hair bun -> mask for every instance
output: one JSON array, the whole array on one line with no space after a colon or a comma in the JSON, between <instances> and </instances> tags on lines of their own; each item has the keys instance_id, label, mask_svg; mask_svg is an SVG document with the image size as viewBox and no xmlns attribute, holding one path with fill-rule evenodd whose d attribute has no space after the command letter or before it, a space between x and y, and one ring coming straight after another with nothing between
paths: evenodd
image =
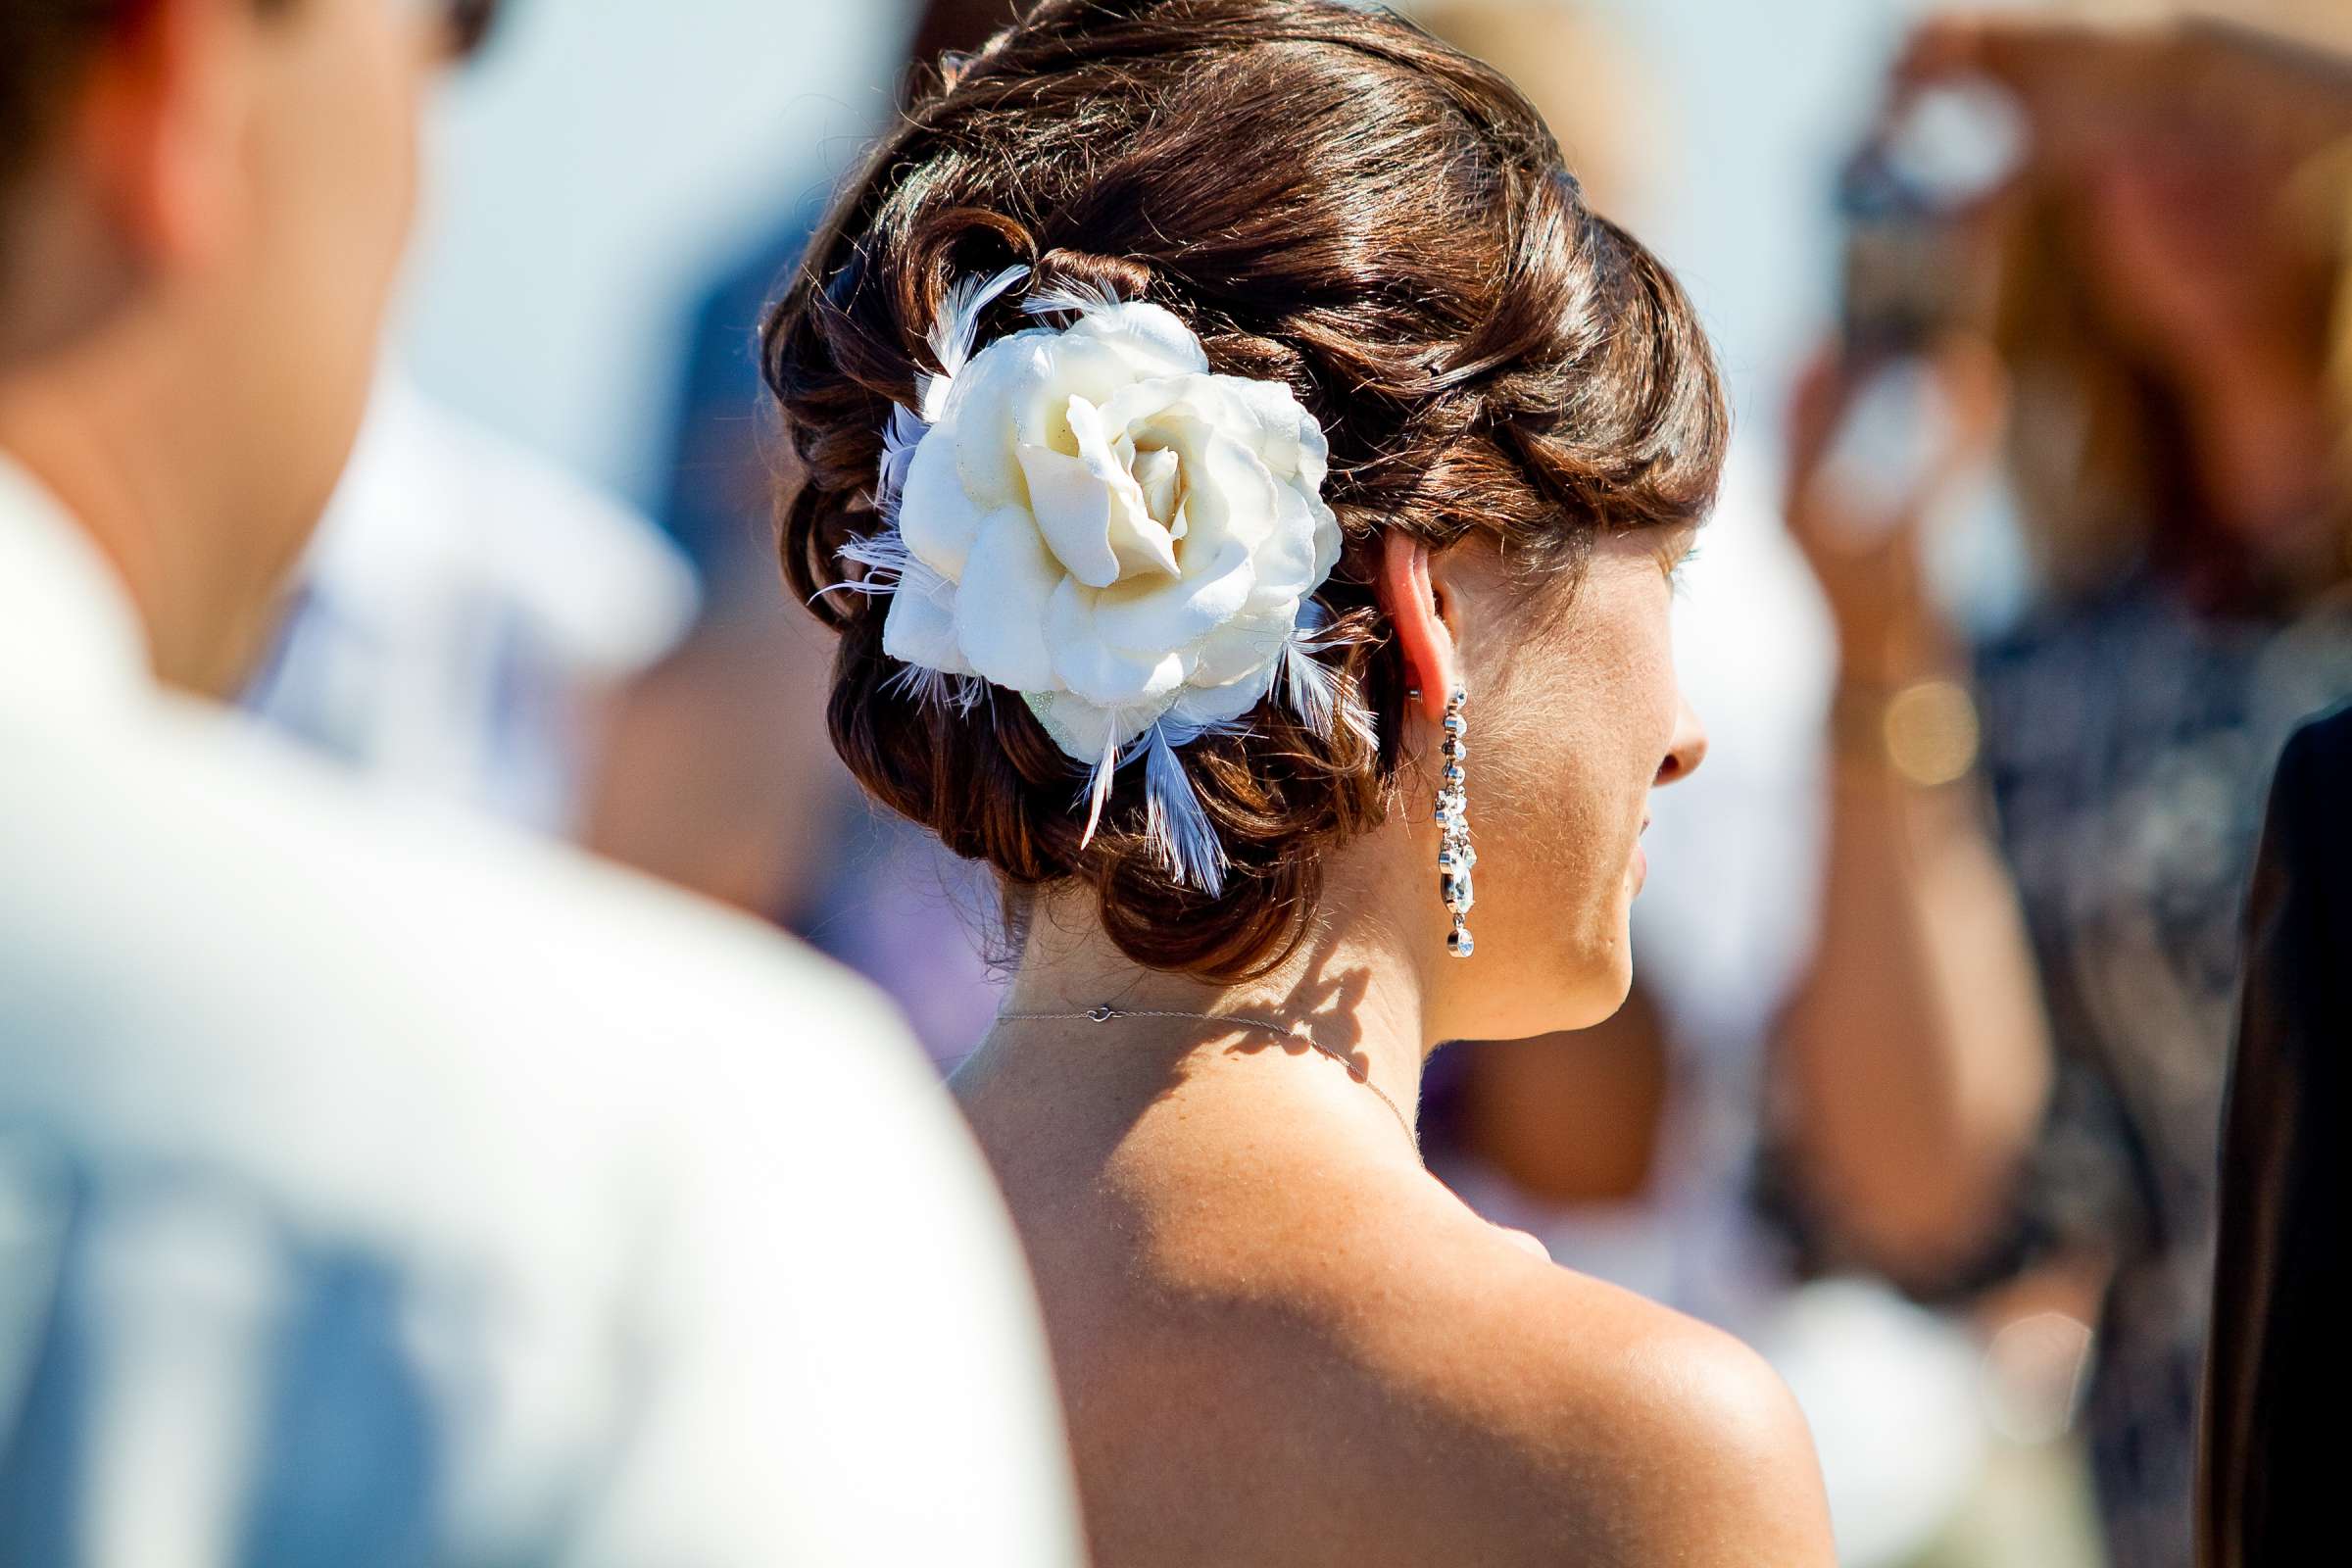
<instances>
[{"instance_id":1,"label":"hair bun","mask_svg":"<svg viewBox=\"0 0 2352 1568\"><path fill-rule=\"evenodd\" d=\"M795 285L763 327L762 370L781 407L801 478L782 508L781 553L792 591L840 633L829 718L836 747L871 795L1000 873L1016 927L1027 888L1087 886L1105 933L1135 962L1211 980L1237 980L1278 964L1310 930L1330 852L1381 822L1395 794L1405 680L1374 590L1382 534L1399 531L1439 549L1470 535L1503 542L1530 564L1577 563L1597 530L1696 518L1712 492L1728 424L1711 351L1686 297L1650 253L1585 208L1540 117L1501 75L1390 16L1344 0L1033 0L1017 21L907 109L817 228ZM1314 595L1329 622L1319 662L1374 727L1301 725L1282 701L1261 702L1241 731L1199 736L1179 759L1227 860L1222 891L1212 897L1173 877L1149 833L1142 766L1118 778L1091 841L1077 800L1085 776L1015 692L980 684L967 707L917 701L883 644L885 606L835 588L858 578L842 550L872 535L885 429L937 367L929 339L961 280L1018 265L1034 270L1024 292L1113 296L1167 307L1200 337L1212 372L1283 381L1329 438L1322 493L1345 535L1339 564ZM982 343L1022 323L1009 292L976 323Z\"/></svg>"}]
</instances>

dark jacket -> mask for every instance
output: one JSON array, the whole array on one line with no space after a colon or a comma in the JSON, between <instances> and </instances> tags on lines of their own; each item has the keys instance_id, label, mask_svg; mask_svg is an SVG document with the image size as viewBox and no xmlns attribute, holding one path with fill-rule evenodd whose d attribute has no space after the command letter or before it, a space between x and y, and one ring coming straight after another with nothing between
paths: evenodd
<instances>
[{"instance_id":1,"label":"dark jacket","mask_svg":"<svg viewBox=\"0 0 2352 1568\"><path fill-rule=\"evenodd\" d=\"M2352 1407L2352 1238L2345 1207L2352 1191L2352 1093L2345 1076L2352 1046L2352 708L2303 727L2288 744L2278 770L2250 901L2239 1034L2223 1135L2215 1301L2202 1420L2198 1491L2200 1552L2204 1568L2263 1568L2299 1561L2342 1534L2342 1424Z\"/></svg>"}]
</instances>

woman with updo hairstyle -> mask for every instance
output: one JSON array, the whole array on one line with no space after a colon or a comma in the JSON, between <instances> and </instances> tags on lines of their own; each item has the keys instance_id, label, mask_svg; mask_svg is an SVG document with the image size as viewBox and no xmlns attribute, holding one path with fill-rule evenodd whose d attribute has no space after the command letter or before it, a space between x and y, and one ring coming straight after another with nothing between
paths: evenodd
<instances>
[{"instance_id":1,"label":"woman with updo hairstyle","mask_svg":"<svg viewBox=\"0 0 2352 1568\"><path fill-rule=\"evenodd\" d=\"M764 332L763 359L795 458L780 541L789 584L839 636L830 730L865 789L1002 879L1014 982L1004 1011L954 1083L1031 1250L1099 1565L1827 1564L1833 1560L1811 1443L1788 1395L1756 1356L1714 1331L1548 1262L1537 1243L1480 1220L1422 1168L1412 1124L1423 1062L1443 1040L1535 1036L1598 1022L1626 997L1648 792L1697 765L1704 737L1678 694L1667 636L1673 573L1711 505L1728 423L1712 352L1682 290L1647 249L1586 204L1548 130L1505 78L1389 15L1325 0L1045 0L969 57L950 57L838 198Z\"/></svg>"}]
</instances>

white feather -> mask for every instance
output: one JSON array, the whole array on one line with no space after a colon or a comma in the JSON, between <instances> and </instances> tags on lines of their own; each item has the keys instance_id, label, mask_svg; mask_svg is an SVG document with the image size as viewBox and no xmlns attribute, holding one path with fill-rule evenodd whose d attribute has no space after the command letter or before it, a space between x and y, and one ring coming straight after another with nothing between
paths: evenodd
<instances>
[{"instance_id":1,"label":"white feather","mask_svg":"<svg viewBox=\"0 0 2352 1568\"><path fill-rule=\"evenodd\" d=\"M1108 800L1115 774L1122 761L1116 737L1118 728L1114 711L1106 728L1103 752L1091 772L1085 795L1088 802L1088 816L1079 847L1082 851L1091 843Z\"/></svg>"},{"instance_id":2,"label":"white feather","mask_svg":"<svg viewBox=\"0 0 2352 1568\"><path fill-rule=\"evenodd\" d=\"M1336 675L1315 657L1344 643L1321 635L1330 617L1321 605L1309 599L1302 608L1298 624L1285 644L1278 672L1284 698L1302 723L1319 738L1330 740L1336 724L1345 724L1368 747L1377 744L1374 720L1352 694L1341 691Z\"/></svg>"},{"instance_id":3,"label":"white feather","mask_svg":"<svg viewBox=\"0 0 2352 1568\"><path fill-rule=\"evenodd\" d=\"M1298 637L1294 636L1285 643L1280 673L1284 695L1295 714L1317 737L1328 740L1333 732L1338 697L1335 678L1330 670L1318 662Z\"/></svg>"},{"instance_id":4,"label":"white feather","mask_svg":"<svg viewBox=\"0 0 2352 1568\"><path fill-rule=\"evenodd\" d=\"M944 706L950 701L949 682L951 678L945 672L926 666L908 663L904 665L883 684L882 691L887 695L906 696L919 706Z\"/></svg>"},{"instance_id":5,"label":"white feather","mask_svg":"<svg viewBox=\"0 0 2352 1568\"><path fill-rule=\"evenodd\" d=\"M903 576L911 560L909 549L898 528L890 527L872 534L855 537L842 546L838 553L840 559L865 567L867 583L881 577L894 584Z\"/></svg>"},{"instance_id":6,"label":"white feather","mask_svg":"<svg viewBox=\"0 0 2352 1568\"><path fill-rule=\"evenodd\" d=\"M952 675L929 666L907 663L886 681L882 689L886 695L904 695L920 706L936 706L962 714L970 712L985 693L986 682L975 675Z\"/></svg>"},{"instance_id":7,"label":"white feather","mask_svg":"<svg viewBox=\"0 0 2352 1568\"><path fill-rule=\"evenodd\" d=\"M1227 861L1221 843L1170 740L1165 725L1156 723L1151 732L1146 766L1147 837L1155 845L1164 865L1178 882L1198 888L1213 898L1221 895Z\"/></svg>"},{"instance_id":8,"label":"white feather","mask_svg":"<svg viewBox=\"0 0 2352 1568\"><path fill-rule=\"evenodd\" d=\"M875 492L875 510L886 521L895 522L906 477L917 447L929 428L919 414L904 407L894 407L890 418L885 425Z\"/></svg>"},{"instance_id":9,"label":"white feather","mask_svg":"<svg viewBox=\"0 0 2352 1568\"><path fill-rule=\"evenodd\" d=\"M1016 264L984 280L974 277L961 278L950 287L927 338L946 379L959 373L971 357L982 314L1006 290L1029 275L1029 268ZM924 388L924 406L931 406L933 387Z\"/></svg>"},{"instance_id":10,"label":"white feather","mask_svg":"<svg viewBox=\"0 0 2352 1568\"><path fill-rule=\"evenodd\" d=\"M1095 312L1115 310L1123 301L1112 286L1089 280L1068 279L1034 292L1024 299L1021 308L1026 315L1039 316L1065 314L1084 315Z\"/></svg>"},{"instance_id":11,"label":"white feather","mask_svg":"<svg viewBox=\"0 0 2352 1568\"><path fill-rule=\"evenodd\" d=\"M899 591L909 568L920 568L911 557L901 533L893 526L869 535L853 537L838 550L837 558L864 568L861 577L834 582L811 596L811 604L835 592L848 592L871 598L889 596Z\"/></svg>"}]
</instances>

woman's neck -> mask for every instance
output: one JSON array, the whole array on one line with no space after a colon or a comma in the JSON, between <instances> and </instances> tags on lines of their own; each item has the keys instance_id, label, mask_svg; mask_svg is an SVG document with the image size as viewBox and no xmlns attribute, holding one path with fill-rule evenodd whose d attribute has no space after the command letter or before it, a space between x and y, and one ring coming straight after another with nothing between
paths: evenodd
<instances>
[{"instance_id":1,"label":"woman's neck","mask_svg":"<svg viewBox=\"0 0 2352 1568\"><path fill-rule=\"evenodd\" d=\"M1124 1054L1160 1071L1213 1059L1241 1039L1234 1031L1214 1031L1202 1018L1250 1020L1304 1037L1315 1052L1337 1059L1389 1101L1408 1124L1414 1120L1423 1064L1440 1038L1432 1033L1426 971L1403 932L1374 915L1347 913L1347 902L1326 897L1323 918L1299 949L1265 976L1225 986L1143 967L1122 954L1104 937L1093 913L1091 893L1081 889L1043 898L1035 908L1017 975L992 1042L1047 1026L1068 1032L1110 1026L1137 1049ZM1099 1024L1080 1015L1099 1007L1114 1008L1122 1015ZM1269 1038L1264 1030L1248 1030L1247 1046Z\"/></svg>"}]
</instances>

